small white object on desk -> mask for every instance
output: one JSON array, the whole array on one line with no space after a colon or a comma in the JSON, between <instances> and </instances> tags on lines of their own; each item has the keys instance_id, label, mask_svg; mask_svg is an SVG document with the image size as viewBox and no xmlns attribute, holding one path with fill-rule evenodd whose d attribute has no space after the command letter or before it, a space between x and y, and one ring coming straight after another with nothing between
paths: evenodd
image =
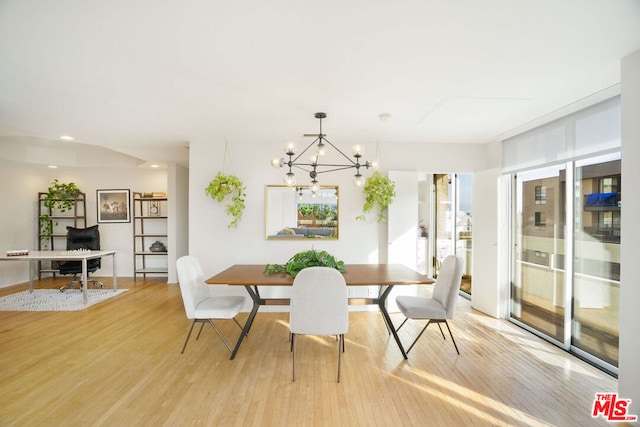
<instances>
[{"instance_id":1,"label":"small white object on desk","mask_svg":"<svg viewBox=\"0 0 640 427\"><path fill-rule=\"evenodd\" d=\"M28 255L29 253L28 249L21 249L19 250L7 250L6 256L21 256Z\"/></svg>"}]
</instances>

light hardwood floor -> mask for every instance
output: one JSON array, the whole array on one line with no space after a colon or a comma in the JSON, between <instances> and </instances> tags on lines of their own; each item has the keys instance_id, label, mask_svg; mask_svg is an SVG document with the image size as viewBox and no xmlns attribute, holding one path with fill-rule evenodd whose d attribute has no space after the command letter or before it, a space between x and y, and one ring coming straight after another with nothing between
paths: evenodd
<instances>
[{"instance_id":1,"label":"light hardwood floor","mask_svg":"<svg viewBox=\"0 0 640 427\"><path fill-rule=\"evenodd\" d=\"M429 328L405 361L386 330L379 314L374 312L352 312L346 342L341 383L336 383L337 354L335 338L300 337L298 344L298 369L296 383L291 382L291 356L288 338L287 313L259 313L234 362L214 331L207 325L198 341L192 338L183 356L180 352L190 323L185 316L178 285L165 285L156 280L119 279L119 287L129 291L80 312L0 312L0 425L129 426L458 426L470 425L505 426L580 426L608 424L601 418L593 419L590 415L595 392L616 392L617 380L503 320L491 318L471 309L470 303L460 297L457 317L450 323L461 353L458 357L449 338L444 342L436 326ZM218 322L223 333L235 342L240 329L230 321ZM401 336L406 343L420 328L417 323L403 327ZM43 279L36 287L56 287L53 279ZM0 296L26 287L22 286L0 289ZM242 324L248 315L243 312L238 318ZM393 314L394 321L399 324L402 315Z\"/></svg>"}]
</instances>

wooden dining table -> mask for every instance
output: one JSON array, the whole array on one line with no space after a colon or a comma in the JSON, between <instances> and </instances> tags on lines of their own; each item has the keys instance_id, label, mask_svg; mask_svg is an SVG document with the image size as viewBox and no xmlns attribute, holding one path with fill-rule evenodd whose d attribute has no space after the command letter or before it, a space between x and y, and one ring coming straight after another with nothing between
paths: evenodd
<instances>
[{"instance_id":1,"label":"wooden dining table","mask_svg":"<svg viewBox=\"0 0 640 427\"><path fill-rule=\"evenodd\" d=\"M350 301L361 304L378 305L388 330L393 336L404 358L407 359L407 354L396 332L386 307L386 301L393 287L397 285L432 284L435 280L400 264L345 264L346 273L343 273L347 286L379 286L378 296L372 298L350 297ZM206 284L219 285L244 286L253 301L253 305L250 313L231 355L230 360L234 359L245 336L249 331L260 306L275 304L288 304L288 298L265 298L260 295L259 286L292 286L294 278L285 273L265 274L265 265L247 264L236 264L206 280Z\"/></svg>"}]
</instances>

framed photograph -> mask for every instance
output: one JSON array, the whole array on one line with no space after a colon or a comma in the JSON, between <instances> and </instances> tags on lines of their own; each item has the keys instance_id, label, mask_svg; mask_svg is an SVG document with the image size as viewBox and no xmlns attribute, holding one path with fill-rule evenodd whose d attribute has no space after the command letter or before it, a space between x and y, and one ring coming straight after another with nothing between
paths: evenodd
<instances>
[{"instance_id":1,"label":"framed photograph","mask_svg":"<svg viewBox=\"0 0 640 427\"><path fill-rule=\"evenodd\" d=\"M131 221L130 210L130 190L126 189L120 189L112 190L108 189L100 190L97 190L97 223L118 223L129 222Z\"/></svg>"}]
</instances>

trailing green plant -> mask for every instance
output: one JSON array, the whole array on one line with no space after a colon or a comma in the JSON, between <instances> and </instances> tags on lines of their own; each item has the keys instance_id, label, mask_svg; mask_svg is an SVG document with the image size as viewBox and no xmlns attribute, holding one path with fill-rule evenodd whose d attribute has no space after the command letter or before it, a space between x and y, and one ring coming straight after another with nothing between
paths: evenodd
<instances>
[{"instance_id":1,"label":"trailing green plant","mask_svg":"<svg viewBox=\"0 0 640 427\"><path fill-rule=\"evenodd\" d=\"M366 220L366 214L370 213L376 205L378 211L377 222L386 221L386 213L388 206L392 203L395 196L395 182L376 171L367 179L363 189L366 197L363 207L362 214L355 219L360 220Z\"/></svg>"},{"instance_id":2,"label":"trailing green plant","mask_svg":"<svg viewBox=\"0 0 640 427\"><path fill-rule=\"evenodd\" d=\"M68 183L60 183L57 178L53 180L42 200L43 206L53 212L62 213L67 212L74 208L76 198L81 192L74 182ZM41 238L45 248L48 247L48 243L53 232L53 227L59 223L48 214L43 214L39 217L41 234Z\"/></svg>"},{"instance_id":3,"label":"trailing green plant","mask_svg":"<svg viewBox=\"0 0 640 427\"><path fill-rule=\"evenodd\" d=\"M326 251L322 251L308 250L309 251L300 252L296 254L288 260L286 264L282 265L276 264L268 264L265 266L264 273L270 275L277 273L287 273L294 277L304 268L315 266L320 266L334 268L342 273L346 272L344 262L337 259Z\"/></svg>"},{"instance_id":4,"label":"trailing green plant","mask_svg":"<svg viewBox=\"0 0 640 427\"><path fill-rule=\"evenodd\" d=\"M226 200L229 202L225 205L227 214L233 217L233 220L228 224L228 228L237 228L239 222L242 217L243 211L245 207L245 199L246 195L244 191L246 188L240 180L235 175L226 175L218 172L215 177L205 189L205 193L214 200L221 203Z\"/></svg>"}]
</instances>

